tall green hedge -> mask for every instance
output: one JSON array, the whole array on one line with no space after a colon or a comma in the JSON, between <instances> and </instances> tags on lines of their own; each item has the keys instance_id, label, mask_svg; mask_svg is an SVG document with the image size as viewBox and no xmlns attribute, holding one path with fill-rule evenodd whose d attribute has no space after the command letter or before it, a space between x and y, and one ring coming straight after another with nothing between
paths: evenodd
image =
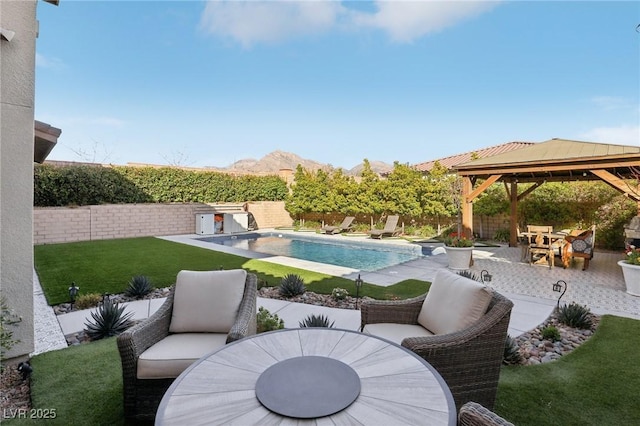
<instances>
[{"instance_id":1,"label":"tall green hedge","mask_svg":"<svg viewBox=\"0 0 640 426\"><path fill-rule=\"evenodd\" d=\"M38 207L121 203L168 202L235 202L258 201L280 201L285 199L288 191L285 182L277 176L234 176L217 172L190 171L172 168L130 167L62 166L36 165L34 171L34 205Z\"/></svg>"}]
</instances>

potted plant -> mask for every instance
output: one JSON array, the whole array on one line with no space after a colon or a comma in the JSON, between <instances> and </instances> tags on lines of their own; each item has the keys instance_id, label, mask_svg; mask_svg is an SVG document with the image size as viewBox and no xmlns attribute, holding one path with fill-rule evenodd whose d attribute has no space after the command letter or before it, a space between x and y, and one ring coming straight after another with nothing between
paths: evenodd
<instances>
[{"instance_id":1,"label":"potted plant","mask_svg":"<svg viewBox=\"0 0 640 426\"><path fill-rule=\"evenodd\" d=\"M448 268L454 270L468 270L472 264L473 240L463 236L461 236L456 233L453 233L443 239L448 259Z\"/></svg>"},{"instance_id":2,"label":"potted plant","mask_svg":"<svg viewBox=\"0 0 640 426\"><path fill-rule=\"evenodd\" d=\"M622 269L627 290L627 293L636 296L640 296L640 249L630 244L625 251L626 253L626 258L618 262Z\"/></svg>"}]
</instances>

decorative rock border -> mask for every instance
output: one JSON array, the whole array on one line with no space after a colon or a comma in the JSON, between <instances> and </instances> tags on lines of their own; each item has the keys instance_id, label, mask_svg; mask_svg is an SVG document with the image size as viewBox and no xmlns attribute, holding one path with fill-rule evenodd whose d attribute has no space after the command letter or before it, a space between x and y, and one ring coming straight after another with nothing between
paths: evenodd
<instances>
[{"instance_id":1,"label":"decorative rock border","mask_svg":"<svg viewBox=\"0 0 640 426\"><path fill-rule=\"evenodd\" d=\"M570 327L559 322L556 309L554 310L547 320L534 329L519 336L515 339L520 349L523 359L522 365L536 365L550 362L558 359L568 354L588 340L592 336L600 322L600 316L591 313L592 326L588 329L581 329ZM549 326L554 326L558 329L561 339L555 342L542 337L542 331Z\"/></svg>"}]
</instances>

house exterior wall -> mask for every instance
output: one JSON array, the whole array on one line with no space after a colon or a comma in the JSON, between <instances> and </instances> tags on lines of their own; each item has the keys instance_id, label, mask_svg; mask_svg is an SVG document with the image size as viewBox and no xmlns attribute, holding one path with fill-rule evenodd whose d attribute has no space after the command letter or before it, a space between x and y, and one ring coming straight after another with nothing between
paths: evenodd
<instances>
[{"instance_id":1,"label":"house exterior wall","mask_svg":"<svg viewBox=\"0 0 640 426\"><path fill-rule=\"evenodd\" d=\"M0 1L0 27L16 32L12 41L0 39L0 293L5 299L8 307L23 320L16 327L12 327L13 337L20 341L4 356L11 358L27 355L34 350L32 210L33 200L34 117L35 43L37 35L36 0L18 1Z\"/></svg>"},{"instance_id":2,"label":"house exterior wall","mask_svg":"<svg viewBox=\"0 0 640 426\"><path fill-rule=\"evenodd\" d=\"M54 207L39 207L33 209L33 244L45 244L134 237L191 234L195 233L196 214L214 213L216 206L197 203L172 203L170 204L122 204L85 206L72 208ZM253 202L247 204L247 210L253 214L260 228L271 228L281 226L290 226L293 222L284 208L284 202Z\"/></svg>"}]
</instances>

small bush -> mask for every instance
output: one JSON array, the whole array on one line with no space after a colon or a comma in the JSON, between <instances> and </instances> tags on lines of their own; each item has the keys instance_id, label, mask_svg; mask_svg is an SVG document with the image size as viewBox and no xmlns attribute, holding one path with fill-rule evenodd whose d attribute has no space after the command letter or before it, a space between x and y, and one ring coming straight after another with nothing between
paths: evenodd
<instances>
[{"instance_id":1,"label":"small bush","mask_svg":"<svg viewBox=\"0 0 640 426\"><path fill-rule=\"evenodd\" d=\"M515 365L523 363L523 357L520 351L519 345L517 344L516 340L509 335L508 334L505 343L504 353L503 360L503 364L508 365Z\"/></svg>"},{"instance_id":2,"label":"small bush","mask_svg":"<svg viewBox=\"0 0 640 426\"><path fill-rule=\"evenodd\" d=\"M287 297L292 297L304 294L306 290L303 279L299 275L295 274L286 274L283 278L279 287L279 292L282 296Z\"/></svg>"},{"instance_id":3,"label":"small bush","mask_svg":"<svg viewBox=\"0 0 640 426\"><path fill-rule=\"evenodd\" d=\"M331 293L332 297L336 300L342 300L346 298L349 294L347 290L342 288L334 288Z\"/></svg>"},{"instance_id":4,"label":"small bush","mask_svg":"<svg viewBox=\"0 0 640 426\"><path fill-rule=\"evenodd\" d=\"M85 323L85 331L92 341L119 335L133 324L131 320L133 313L131 312L124 313L125 306L120 306L117 302L113 302L107 298L97 311L91 313L94 322Z\"/></svg>"},{"instance_id":5,"label":"small bush","mask_svg":"<svg viewBox=\"0 0 640 426\"><path fill-rule=\"evenodd\" d=\"M568 326L581 329L589 329L592 325L592 320L590 311L587 307L574 303L567 305L561 306L558 312L558 320L562 323Z\"/></svg>"},{"instance_id":6,"label":"small bush","mask_svg":"<svg viewBox=\"0 0 640 426\"><path fill-rule=\"evenodd\" d=\"M80 310L92 308L98 306L102 299L102 295L95 293L88 293L90 294L85 294L78 296L74 304L76 308Z\"/></svg>"},{"instance_id":7,"label":"small bush","mask_svg":"<svg viewBox=\"0 0 640 426\"><path fill-rule=\"evenodd\" d=\"M542 331L542 335L543 339L550 340L555 342L561 340L561 336L559 330L554 326L546 326Z\"/></svg>"},{"instance_id":8,"label":"small bush","mask_svg":"<svg viewBox=\"0 0 640 426\"><path fill-rule=\"evenodd\" d=\"M257 281L257 288L258 290L264 287L268 287L269 285L268 281L264 279L260 278L258 278Z\"/></svg>"},{"instance_id":9,"label":"small bush","mask_svg":"<svg viewBox=\"0 0 640 426\"><path fill-rule=\"evenodd\" d=\"M9 327L14 327L23 320L13 312L8 306L4 297L0 297L0 361L4 360L4 353L9 350L16 344L20 342L19 340L13 338L13 333ZM3 369L4 363L0 363L0 371Z\"/></svg>"},{"instance_id":10,"label":"small bush","mask_svg":"<svg viewBox=\"0 0 640 426\"><path fill-rule=\"evenodd\" d=\"M329 323L329 318L321 314L319 315L312 314L308 316L302 321L298 323L301 328L314 327L320 327L333 328L334 322Z\"/></svg>"},{"instance_id":11,"label":"small bush","mask_svg":"<svg viewBox=\"0 0 640 426\"><path fill-rule=\"evenodd\" d=\"M495 233L493 238L495 241L502 242L509 242L510 240L510 230L508 229L497 229Z\"/></svg>"},{"instance_id":12,"label":"small bush","mask_svg":"<svg viewBox=\"0 0 640 426\"><path fill-rule=\"evenodd\" d=\"M268 310L261 306L260 306L258 310L257 317L257 333L259 333L276 330L284 328L284 321L279 318L277 314L271 314Z\"/></svg>"},{"instance_id":13,"label":"small bush","mask_svg":"<svg viewBox=\"0 0 640 426\"><path fill-rule=\"evenodd\" d=\"M150 293L153 289L150 279L146 276L142 275L138 275L131 278L125 291L125 294L130 297L141 298Z\"/></svg>"}]
</instances>

